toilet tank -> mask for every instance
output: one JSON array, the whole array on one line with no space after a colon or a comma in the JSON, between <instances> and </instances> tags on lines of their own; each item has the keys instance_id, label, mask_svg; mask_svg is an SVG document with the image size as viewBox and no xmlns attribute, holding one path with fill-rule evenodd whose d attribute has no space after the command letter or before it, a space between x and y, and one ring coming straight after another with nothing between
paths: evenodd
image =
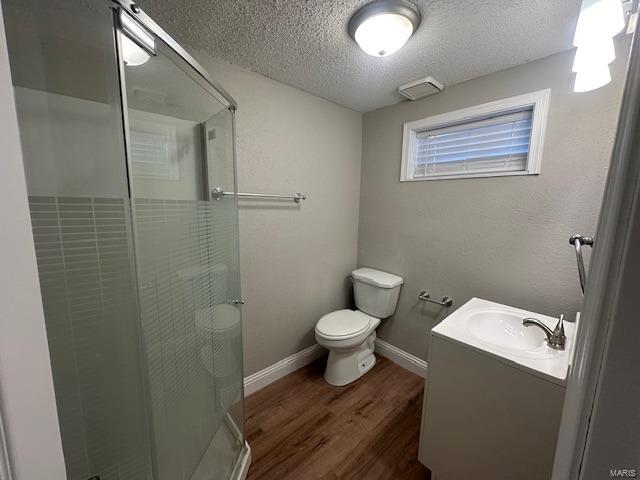
<instances>
[{"instance_id":1,"label":"toilet tank","mask_svg":"<svg viewBox=\"0 0 640 480\"><path fill-rule=\"evenodd\" d=\"M382 319L391 316L395 311L398 299L400 288L403 282L403 278L393 274L369 268L359 268L352 272L355 300L358 310L374 317Z\"/></svg>"}]
</instances>

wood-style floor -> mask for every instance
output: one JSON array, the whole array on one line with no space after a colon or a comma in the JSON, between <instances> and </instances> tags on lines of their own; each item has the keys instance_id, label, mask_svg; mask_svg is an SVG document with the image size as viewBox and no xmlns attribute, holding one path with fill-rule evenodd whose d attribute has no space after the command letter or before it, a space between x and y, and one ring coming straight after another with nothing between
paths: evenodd
<instances>
[{"instance_id":1,"label":"wood-style floor","mask_svg":"<svg viewBox=\"0 0 640 480\"><path fill-rule=\"evenodd\" d=\"M285 377L248 397L245 402L247 439L252 449L252 462L248 476L248 480L365 479L430 479L430 473L417 460L424 379L379 356L375 367L357 381L344 387L332 387L322 379L325 357Z\"/></svg>"}]
</instances>

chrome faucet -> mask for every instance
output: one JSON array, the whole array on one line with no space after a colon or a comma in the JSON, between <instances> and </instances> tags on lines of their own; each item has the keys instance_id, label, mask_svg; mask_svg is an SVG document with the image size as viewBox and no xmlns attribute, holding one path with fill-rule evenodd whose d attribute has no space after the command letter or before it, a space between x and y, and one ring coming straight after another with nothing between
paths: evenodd
<instances>
[{"instance_id":1,"label":"chrome faucet","mask_svg":"<svg viewBox=\"0 0 640 480\"><path fill-rule=\"evenodd\" d=\"M565 346L566 338L564 331L563 320L564 315L561 314L558 322L553 331L543 323L541 321L534 318L527 318L523 319L523 326L537 326L543 330L547 338L547 343L549 347L558 350L564 350Z\"/></svg>"}]
</instances>

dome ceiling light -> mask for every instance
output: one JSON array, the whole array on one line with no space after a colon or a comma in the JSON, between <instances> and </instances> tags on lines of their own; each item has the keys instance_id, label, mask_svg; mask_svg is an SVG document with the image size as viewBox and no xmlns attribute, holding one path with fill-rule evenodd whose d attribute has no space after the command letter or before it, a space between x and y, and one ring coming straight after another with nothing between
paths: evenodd
<instances>
[{"instance_id":1,"label":"dome ceiling light","mask_svg":"<svg viewBox=\"0 0 640 480\"><path fill-rule=\"evenodd\" d=\"M354 13L349 22L348 29L350 35L365 53L373 56L380 57L391 55L403 46L419 26L421 18L420 10L413 4L405 0L377 0L362 7Z\"/></svg>"}]
</instances>

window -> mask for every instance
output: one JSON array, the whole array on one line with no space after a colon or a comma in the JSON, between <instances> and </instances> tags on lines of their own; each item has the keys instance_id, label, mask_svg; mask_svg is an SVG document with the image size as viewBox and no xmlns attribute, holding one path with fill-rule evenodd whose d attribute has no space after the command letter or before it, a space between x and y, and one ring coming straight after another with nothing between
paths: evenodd
<instances>
[{"instance_id":1,"label":"window","mask_svg":"<svg viewBox=\"0 0 640 480\"><path fill-rule=\"evenodd\" d=\"M550 90L545 90L435 116L405 124L404 129L401 181L413 181L458 178L538 174L540 170L542 147Z\"/></svg>"},{"instance_id":2,"label":"window","mask_svg":"<svg viewBox=\"0 0 640 480\"><path fill-rule=\"evenodd\" d=\"M130 117L130 141L131 163L135 177L143 178L169 180L180 180L178 149L176 127L164 124L159 121L145 120L152 115L145 112L137 112ZM145 121L138 118L144 115Z\"/></svg>"}]
</instances>

